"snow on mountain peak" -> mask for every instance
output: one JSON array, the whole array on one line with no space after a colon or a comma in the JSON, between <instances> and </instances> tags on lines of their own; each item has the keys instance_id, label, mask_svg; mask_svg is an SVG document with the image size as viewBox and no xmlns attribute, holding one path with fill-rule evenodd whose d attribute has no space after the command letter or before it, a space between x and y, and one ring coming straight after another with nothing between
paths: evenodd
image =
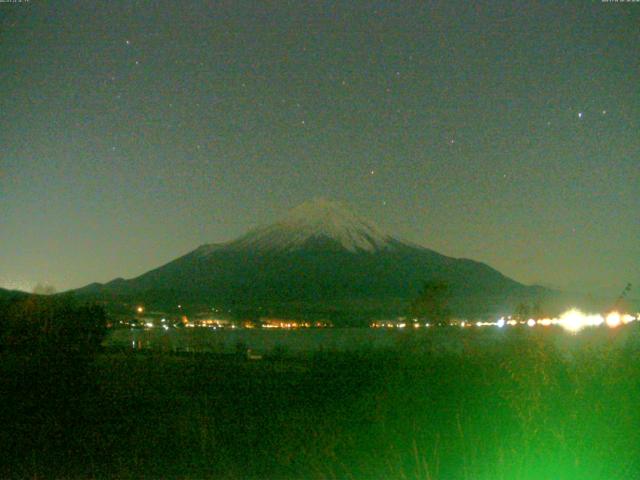
<instances>
[{"instance_id":1,"label":"snow on mountain peak","mask_svg":"<svg viewBox=\"0 0 640 480\"><path fill-rule=\"evenodd\" d=\"M230 244L236 248L251 248L261 250L276 250L281 251L295 249L314 239L329 239L335 241L347 250L354 252L361 250L371 252L390 246L391 237L383 233L372 223L354 213L340 203L321 198L304 203L293 209L283 218L272 225L256 229Z\"/></svg>"}]
</instances>

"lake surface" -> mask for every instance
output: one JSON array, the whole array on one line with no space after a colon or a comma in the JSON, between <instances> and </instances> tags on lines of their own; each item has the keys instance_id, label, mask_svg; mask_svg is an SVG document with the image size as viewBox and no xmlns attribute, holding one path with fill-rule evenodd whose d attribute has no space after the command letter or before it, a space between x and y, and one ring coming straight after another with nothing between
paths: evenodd
<instances>
[{"instance_id":1,"label":"lake surface","mask_svg":"<svg viewBox=\"0 0 640 480\"><path fill-rule=\"evenodd\" d=\"M105 342L105 347L123 349L220 353L232 353L249 349L258 354L265 354L276 351L293 354L310 353L320 351L345 351L367 349L383 349L410 348L415 351L429 351L459 353L476 349L491 348L517 336L545 339L552 342L562 351L569 354L576 348L599 348L609 346L623 346L630 343L640 345L640 329L636 323L616 329L602 327L586 329L576 334L570 334L558 328L548 327L511 327L502 329L494 327L476 328L423 328L419 330L407 329L339 328L289 330L257 329L223 329L195 328L169 329L156 328L147 330L121 329L112 331Z\"/></svg>"}]
</instances>

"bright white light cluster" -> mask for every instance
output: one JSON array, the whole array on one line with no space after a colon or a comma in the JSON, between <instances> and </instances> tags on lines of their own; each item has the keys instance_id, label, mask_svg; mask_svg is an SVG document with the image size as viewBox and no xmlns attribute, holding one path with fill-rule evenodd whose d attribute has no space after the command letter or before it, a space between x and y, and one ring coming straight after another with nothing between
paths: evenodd
<instances>
[{"instance_id":1,"label":"bright white light cluster","mask_svg":"<svg viewBox=\"0 0 640 480\"><path fill-rule=\"evenodd\" d=\"M615 328L621 325L625 325L634 321L640 321L640 312L635 316L628 314L624 314L614 311L605 315L597 314L586 314L577 309L572 309L555 318L549 318L521 320L517 320L511 317L502 317L495 322L481 321L474 322L459 320L453 321L450 325L456 325L462 328L494 326L500 328L519 325L531 327L541 326L546 327L557 325L570 332L575 333L587 327L596 327L604 325L610 328ZM414 328L419 328L423 326L414 319L413 323L408 321L403 317L395 321L379 321L373 322L370 326L373 328L396 328L401 329L413 325ZM428 322L425 327L431 326Z\"/></svg>"},{"instance_id":2,"label":"bright white light cluster","mask_svg":"<svg viewBox=\"0 0 640 480\"><path fill-rule=\"evenodd\" d=\"M570 332L577 332L587 327L596 327L605 324L611 328L615 328L621 325L625 325L634 321L638 320L638 318L628 314L621 314L615 311L609 313L605 316L598 314L586 314L576 309L571 309L560 316L556 318L530 319L526 321L518 321L511 319L507 320L501 318L495 322L479 322L475 325L482 326L492 325L501 328L507 325L527 324L530 328L538 325L545 326L558 325Z\"/></svg>"}]
</instances>

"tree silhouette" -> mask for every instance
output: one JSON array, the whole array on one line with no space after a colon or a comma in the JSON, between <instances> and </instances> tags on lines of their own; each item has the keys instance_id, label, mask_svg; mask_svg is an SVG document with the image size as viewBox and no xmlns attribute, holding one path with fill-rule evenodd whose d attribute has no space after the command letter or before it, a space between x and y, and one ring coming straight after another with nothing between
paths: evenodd
<instances>
[{"instance_id":1,"label":"tree silhouette","mask_svg":"<svg viewBox=\"0 0 640 480\"><path fill-rule=\"evenodd\" d=\"M425 319L432 324L437 325L447 325L451 317L451 312L448 306L450 300L451 294L449 286L446 282L438 280L425 282L419 294L411 304L410 311L414 318L418 318Z\"/></svg>"},{"instance_id":2,"label":"tree silhouette","mask_svg":"<svg viewBox=\"0 0 640 480\"><path fill-rule=\"evenodd\" d=\"M523 321L528 320L531 316L531 310L532 310L527 302L520 302L515 308L514 313L514 317L519 320Z\"/></svg>"},{"instance_id":3,"label":"tree silhouette","mask_svg":"<svg viewBox=\"0 0 640 480\"><path fill-rule=\"evenodd\" d=\"M7 349L37 352L51 351L90 354L95 352L99 347L107 332L106 326L107 322L106 313L102 307L94 305L76 305L70 297L52 297L30 296L23 299L16 299L5 303L0 309L0 346Z\"/></svg>"}]
</instances>

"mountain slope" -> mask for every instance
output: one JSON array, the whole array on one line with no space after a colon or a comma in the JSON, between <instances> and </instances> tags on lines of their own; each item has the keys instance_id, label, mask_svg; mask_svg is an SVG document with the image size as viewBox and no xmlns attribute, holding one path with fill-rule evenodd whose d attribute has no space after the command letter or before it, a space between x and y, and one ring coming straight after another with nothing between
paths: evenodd
<instances>
[{"instance_id":1,"label":"mountain slope","mask_svg":"<svg viewBox=\"0 0 640 480\"><path fill-rule=\"evenodd\" d=\"M30 296L29 293L17 290L9 290L0 288L0 301L6 301L18 299L22 299Z\"/></svg>"},{"instance_id":2,"label":"mountain slope","mask_svg":"<svg viewBox=\"0 0 640 480\"><path fill-rule=\"evenodd\" d=\"M321 199L306 203L294 209L280 221L251 231L236 240L223 244L204 245L186 255L131 280L118 279L103 285L93 285L80 289L77 293L113 299L133 298L137 300L168 305L183 303L223 306L246 312L260 312L281 315L360 315L368 317L401 313L418 293L424 282L435 280L446 282L450 286L452 310L459 315L480 315L492 313L514 302L543 295L544 289L523 286L484 264L470 260L447 257L429 249L404 242L384 233L372 223L358 216L340 204Z\"/></svg>"}]
</instances>

